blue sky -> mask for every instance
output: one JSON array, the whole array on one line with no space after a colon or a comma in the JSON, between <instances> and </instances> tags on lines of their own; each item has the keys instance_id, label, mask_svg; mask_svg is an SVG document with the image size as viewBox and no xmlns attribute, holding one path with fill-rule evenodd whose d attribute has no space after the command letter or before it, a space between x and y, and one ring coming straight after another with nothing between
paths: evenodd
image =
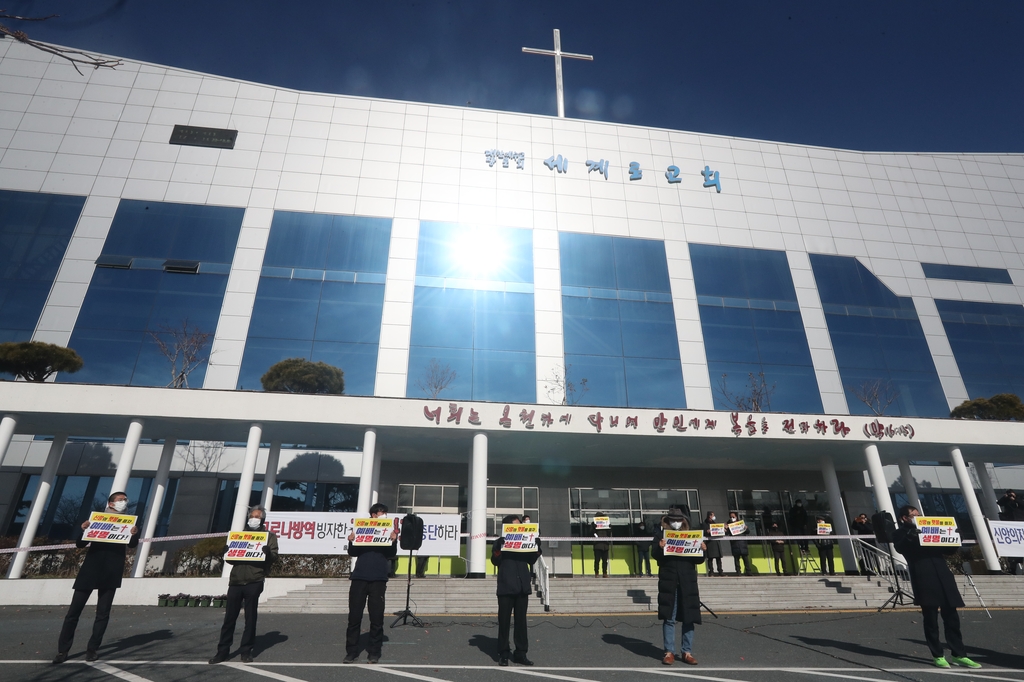
<instances>
[{"instance_id":1,"label":"blue sky","mask_svg":"<svg viewBox=\"0 0 1024 682\"><path fill-rule=\"evenodd\" d=\"M521 53L521 46L551 48L553 27L561 30L563 50L593 54L595 62L565 61L566 115L571 117L861 150L1024 152L1024 2L881 2L626 2L559 0L372 1L268 2L261 0L170 0L5 0L7 12L25 15L61 14L47 23L19 25L37 39L146 61L297 89L555 115L553 59Z\"/></svg>"}]
</instances>

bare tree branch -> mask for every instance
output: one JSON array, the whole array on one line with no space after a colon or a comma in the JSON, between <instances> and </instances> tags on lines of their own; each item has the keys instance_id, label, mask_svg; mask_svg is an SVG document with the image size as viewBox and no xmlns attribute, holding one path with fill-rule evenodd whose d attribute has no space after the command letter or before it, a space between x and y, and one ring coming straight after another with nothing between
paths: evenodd
<instances>
[{"instance_id":1,"label":"bare tree branch","mask_svg":"<svg viewBox=\"0 0 1024 682\"><path fill-rule=\"evenodd\" d=\"M544 380L547 386L547 396L554 403L564 405L577 405L588 390L588 378L582 378L575 382L572 378L572 364L567 364L563 367L557 367L553 370L552 375Z\"/></svg>"},{"instance_id":2,"label":"bare tree branch","mask_svg":"<svg viewBox=\"0 0 1024 682\"><path fill-rule=\"evenodd\" d=\"M417 378L416 382L416 386L428 397L432 399L436 398L444 391L445 391L456 378L458 374L447 363L442 366L436 358L431 358L421 377Z\"/></svg>"},{"instance_id":3,"label":"bare tree branch","mask_svg":"<svg viewBox=\"0 0 1024 682\"><path fill-rule=\"evenodd\" d=\"M200 472L215 472L219 470L219 465L224 453L224 446L223 442L207 441L193 441L177 454L183 458L185 471Z\"/></svg>"},{"instance_id":4,"label":"bare tree branch","mask_svg":"<svg viewBox=\"0 0 1024 682\"><path fill-rule=\"evenodd\" d=\"M844 388L862 402L866 404L873 413L878 416L884 415L889 406L899 398L900 394L891 380L865 380L860 386L844 385Z\"/></svg>"},{"instance_id":5,"label":"bare tree branch","mask_svg":"<svg viewBox=\"0 0 1024 682\"><path fill-rule=\"evenodd\" d=\"M79 74L83 75L79 65L91 67L95 69L104 68L114 68L124 63L119 59L102 57L77 50L47 44L32 39L23 31L10 29L7 25L0 23L0 34L7 36L41 51L57 56L70 62ZM0 10L0 19L12 21L31 22L40 22L59 17L57 14L38 17L28 17L6 14L6 10Z\"/></svg>"},{"instance_id":6,"label":"bare tree branch","mask_svg":"<svg viewBox=\"0 0 1024 682\"><path fill-rule=\"evenodd\" d=\"M756 375L752 372L748 373L748 380L743 393L734 393L727 387L727 374L722 374L718 386L715 390L724 401L733 408L739 411L760 412L767 412L771 410L771 397L776 389L776 382L769 386L767 385L764 372L760 371Z\"/></svg>"},{"instance_id":7,"label":"bare tree branch","mask_svg":"<svg viewBox=\"0 0 1024 682\"><path fill-rule=\"evenodd\" d=\"M211 334L189 325L187 317L182 323L180 329L163 326L159 327L159 332L147 332L170 363L171 381L166 387L180 388L188 386L188 375L210 357L204 352Z\"/></svg>"}]
</instances>

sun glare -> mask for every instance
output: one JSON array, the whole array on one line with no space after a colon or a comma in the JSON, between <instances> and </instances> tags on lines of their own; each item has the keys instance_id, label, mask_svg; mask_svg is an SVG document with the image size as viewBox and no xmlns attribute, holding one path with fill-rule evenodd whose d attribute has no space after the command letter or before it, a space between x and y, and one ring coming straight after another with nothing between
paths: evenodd
<instances>
[{"instance_id":1,"label":"sun glare","mask_svg":"<svg viewBox=\"0 0 1024 682\"><path fill-rule=\"evenodd\" d=\"M484 228L476 228L466 231L457 238L452 253L453 264L461 276L472 279L486 279L495 273L500 272L505 259L506 245L497 230Z\"/></svg>"}]
</instances>

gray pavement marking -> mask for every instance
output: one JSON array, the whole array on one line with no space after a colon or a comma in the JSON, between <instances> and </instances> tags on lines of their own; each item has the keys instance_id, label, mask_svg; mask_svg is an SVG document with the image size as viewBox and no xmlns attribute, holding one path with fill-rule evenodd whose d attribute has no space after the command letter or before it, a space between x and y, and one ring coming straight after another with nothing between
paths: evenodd
<instances>
[{"instance_id":1,"label":"gray pavement marking","mask_svg":"<svg viewBox=\"0 0 1024 682\"><path fill-rule=\"evenodd\" d=\"M870 682L884 682L886 681L879 678L873 678L843 674L831 672L826 672L819 669L815 670L809 670L793 668L788 671L792 672L811 675L821 675L845 679L860 680Z\"/></svg>"},{"instance_id":2,"label":"gray pavement marking","mask_svg":"<svg viewBox=\"0 0 1024 682\"><path fill-rule=\"evenodd\" d=\"M218 664L224 667L228 667L277 680L280 682L307 682L298 678L292 677L277 673L260 669L254 665L232 662L230 663L224 663Z\"/></svg>"},{"instance_id":3,"label":"gray pavement marking","mask_svg":"<svg viewBox=\"0 0 1024 682\"><path fill-rule=\"evenodd\" d=\"M523 668L510 668L504 668L504 672L515 673L531 676L542 677L552 679L562 680L566 682L598 682L587 678L572 677L536 671Z\"/></svg>"},{"instance_id":4,"label":"gray pavement marking","mask_svg":"<svg viewBox=\"0 0 1024 682\"><path fill-rule=\"evenodd\" d=\"M384 673L421 680L425 682L449 682L441 678L430 677L400 670L393 669L388 666L384 666L377 664L372 665L358 666L360 667L373 670ZM431 667L429 666L420 666L423 667Z\"/></svg>"},{"instance_id":5,"label":"gray pavement marking","mask_svg":"<svg viewBox=\"0 0 1024 682\"><path fill-rule=\"evenodd\" d=\"M126 682L152 682L148 679L120 669L103 662L95 662L93 663L88 663L89 666L125 681Z\"/></svg>"},{"instance_id":6,"label":"gray pavement marking","mask_svg":"<svg viewBox=\"0 0 1024 682\"><path fill-rule=\"evenodd\" d=\"M722 678L686 672L681 672L673 670L661 669L639 669L640 671L655 674L706 680L717 682L744 682L735 678Z\"/></svg>"}]
</instances>

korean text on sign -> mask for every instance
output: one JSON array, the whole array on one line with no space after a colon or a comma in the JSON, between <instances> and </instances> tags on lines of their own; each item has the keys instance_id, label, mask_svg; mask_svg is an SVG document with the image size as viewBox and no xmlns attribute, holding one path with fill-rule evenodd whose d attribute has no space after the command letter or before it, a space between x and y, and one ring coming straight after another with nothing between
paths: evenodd
<instances>
[{"instance_id":1,"label":"korean text on sign","mask_svg":"<svg viewBox=\"0 0 1024 682\"><path fill-rule=\"evenodd\" d=\"M372 545L383 546L389 546L393 544L391 532L397 530L396 521L392 519L382 518L356 518L353 522L355 537L352 543L357 546L368 546Z\"/></svg>"},{"instance_id":2,"label":"korean text on sign","mask_svg":"<svg viewBox=\"0 0 1024 682\"><path fill-rule=\"evenodd\" d=\"M817 535L830 535L832 532L832 525L824 522L820 522L816 524Z\"/></svg>"},{"instance_id":3,"label":"korean text on sign","mask_svg":"<svg viewBox=\"0 0 1024 682\"><path fill-rule=\"evenodd\" d=\"M538 548L539 527L538 524L531 523L529 524L504 524L502 528L503 542L502 550L513 552L536 552Z\"/></svg>"},{"instance_id":4,"label":"korean text on sign","mask_svg":"<svg viewBox=\"0 0 1024 682\"><path fill-rule=\"evenodd\" d=\"M703 540L703 531L683 531L665 530L665 539L666 543L664 549L665 556L703 556L703 551L701 547Z\"/></svg>"},{"instance_id":5,"label":"korean text on sign","mask_svg":"<svg viewBox=\"0 0 1024 682\"><path fill-rule=\"evenodd\" d=\"M715 523L713 524L709 524L709 536L714 537L725 536L725 523Z\"/></svg>"},{"instance_id":6,"label":"korean text on sign","mask_svg":"<svg viewBox=\"0 0 1024 682\"><path fill-rule=\"evenodd\" d=\"M130 515L111 514L102 512L91 512L89 520L89 525L83 532L83 541L112 543L119 544L128 544L131 539L131 529L136 526L137 517Z\"/></svg>"},{"instance_id":7,"label":"korean text on sign","mask_svg":"<svg viewBox=\"0 0 1024 682\"><path fill-rule=\"evenodd\" d=\"M1024 557L1024 522L1009 522L989 521L989 525L997 552L1000 557Z\"/></svg>"},{"instance_id":8,"label":"korean text on sign","mask_svg":"<svg viewBox=\"0 0 1024 682\"><path fill-rule=\"evenodd\" d=\"M604 516L600 516L598 517L594 517L594 521L595 529L607 529L611 527L610 517Z\"/></svg>"},{"instance_id":9,"label":"korean text on sign","mask_svg":"<svg viewBox=\"0 0 1024 682\"><path fill-rule=\"evenodd\" d=\"M916 516L914 520L920 532L919 539L921 546L928 547L944 546L953 547L961 547L961 539L957 529L956 522L953 517L936 517Z\"/></svg>"},{"instance_id":10,"label":"korean text on sign","mask_svg":"<svg viewBox=\"0 0 1024 682\"><path fill-rule=\"evenodd\" d=\"M745 522L746 521L740 520L729 524L728 525L729 530L732 535L739 535L745 533L747 530Z\"/></svg>"},{"instance_id":11,"label":"korean text on sign","mask_svg":"<svg viewBox=\"0 0 1024 682\"><path fill-rule=\"evenodd\" d=\"M228 551L225 558L234 561L262 561L266 559L263 549L268 541L268 532L233 531L228 533Z\"/></svg>"}]
</instances>

